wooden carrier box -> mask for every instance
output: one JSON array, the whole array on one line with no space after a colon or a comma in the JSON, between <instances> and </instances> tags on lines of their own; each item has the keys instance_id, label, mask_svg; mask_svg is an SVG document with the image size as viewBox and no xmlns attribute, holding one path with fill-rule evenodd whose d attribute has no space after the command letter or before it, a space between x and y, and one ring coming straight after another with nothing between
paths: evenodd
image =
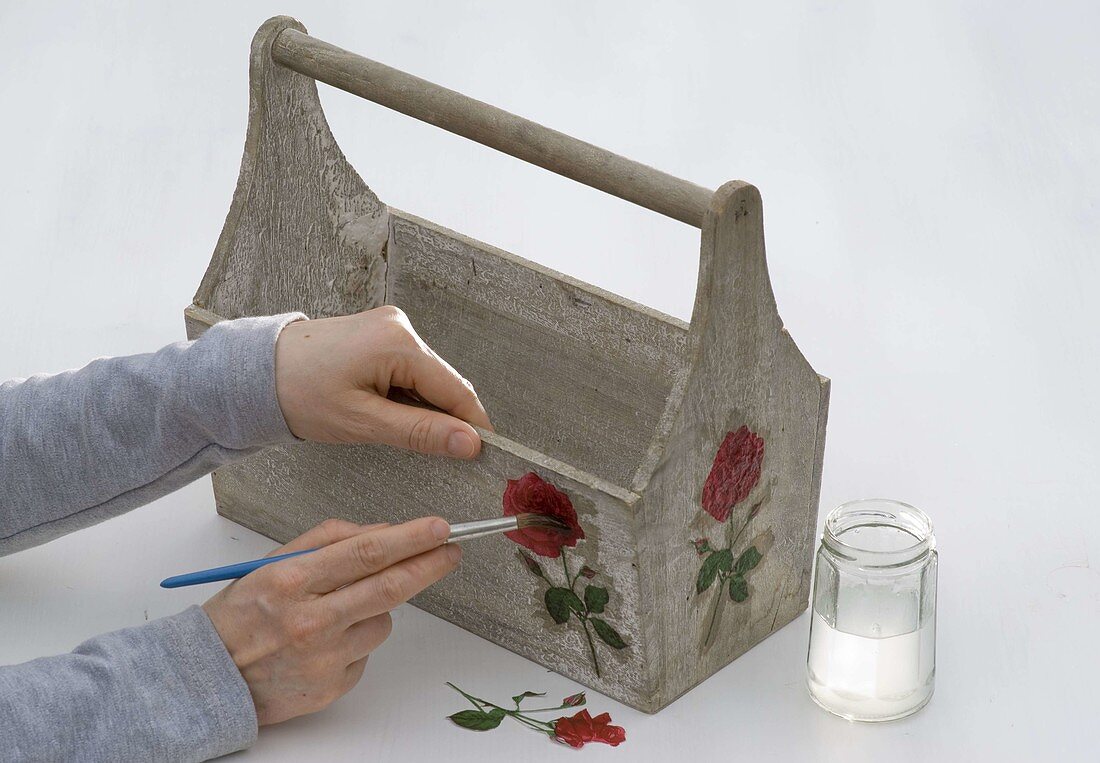
<instances>
[{"instance_id":1,"label":"wooden carrier box","mask_svg":"<svg viewBox=\"0 0 1100 763\"><path fill-rule=\"evenodd\" d=\"M501 514L503 502L552 504L575 512L585 537L560 555L495 537L472 542L457 572L412 600L415 605L638 709L656 712L807 608L829 388L800 353L778 315L766 268L761 200L756 187L734 180L713 192L309 37L295 19L277 16L259 28L251 48L249 123L239 181L209 268L185 316L191 339L219 320L299 310L314 318L353 313L390 303L403 309L422 338L474 384L496 426L473 463L373 446L294 445L274 448L213 473L219 513L281 542L332 516L359 522L402 521L435 512L457 522ZM702 229L698 287L691 325L383 204L347 162L328 128L314 80L335 86Z\"/></svg>"}]
</instances>

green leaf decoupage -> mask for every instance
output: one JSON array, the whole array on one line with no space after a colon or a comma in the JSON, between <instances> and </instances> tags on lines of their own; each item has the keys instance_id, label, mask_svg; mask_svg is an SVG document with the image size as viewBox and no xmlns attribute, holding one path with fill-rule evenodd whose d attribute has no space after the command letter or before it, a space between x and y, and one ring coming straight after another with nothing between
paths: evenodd
<instances>
[{"instance_id":1,"label":"green leaf decoupage","mask_svg":"<svg viewBox=\"0 0 1100 763\"><path fill-rule=\"evenodd\" d=\"M740 575L734 575L730 581L730 597L732 601L739 603L745 601L749 595L748 584L744 577Z\"/></svg>"},{"instance_id":2,"label":"green leaf decoupage","mask_svg":"<svg viewBox=\"0 0 1100 763\"><path fill-rule=\"evenodd\" d=\"M616 649L620 649L625 648L626 644L618 632L602 619L593 617L590 620L598 636L608 645Z\"/></svg>"},{"instance_id":3,"label":"green leaf decoupage","mask_svg":"<svg viewBox=\"0 0 1100 763\"><path fill-rule=\"evenodd\" d=\"M749 546L738 558L734 567L734 573L737 575L743 575L757 566L762 558L762 554L757 550L755 546Z\"/></svg>"},{"instance_id":4,"label":"green leaf decoupage","mask_svg":"<svg viewBox=\"0 0 1100 763\"><path fill-rule=\"evenodd\" d=\"M562 587L551 587L545 592L544 599L546 608L555 622L561 624L569 620L571 612L575 612L579 615L584 614L584 605L572 590Z\"/></svg>"},{"instance_id":5,"label":"green leaf decoupage","mask_svg":"<svg viewBox=\"0 0 1100 763\"><path fill-rule=\"evenodd\" d=\"M702 593L708 589L714 582L719 572L718 565L718 559L714 553L710 553L705 559L701 567L697 577L696 588L697 593Z\"/></svg>"},{"instance_id":6,"label":"green leaf decoupage","mask_svg":"<svg viewBox=\"0 0 1100 763\"><path fill-rule=\"evenodd\" d=\"M585 589L584 598L584 604L589 613L594 613L598 614L603 612L605 607L609 600L609 594L606 588L589 584Z\"/></svg>"}]
</instances>

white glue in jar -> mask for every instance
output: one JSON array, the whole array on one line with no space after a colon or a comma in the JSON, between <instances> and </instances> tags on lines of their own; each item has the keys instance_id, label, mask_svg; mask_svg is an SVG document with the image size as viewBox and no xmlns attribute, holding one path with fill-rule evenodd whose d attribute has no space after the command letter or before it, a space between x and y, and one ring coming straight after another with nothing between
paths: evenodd
<instances>
[{"instance_id":1,"label":"white glue in jar","mask_svg":"<svg viewBox=\"0 0 1100 763\"><path fill-rule=\"evenodd\" d=\"M856 721L889 721L910 715L925 705L933 695L935 671L936 588L938 559L931 521L921 510L903 503L879 498L844 503L828 515L817 554L808 659L808 689L814 701L829 712Z\"/></svg>"}]
</instances>

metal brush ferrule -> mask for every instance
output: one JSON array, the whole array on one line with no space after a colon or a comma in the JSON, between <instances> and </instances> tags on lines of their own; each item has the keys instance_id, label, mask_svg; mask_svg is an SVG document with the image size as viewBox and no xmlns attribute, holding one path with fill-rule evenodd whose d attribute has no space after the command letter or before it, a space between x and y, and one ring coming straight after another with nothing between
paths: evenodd
<instances>
[{"instance_id":1,"label":"metal brush ferrule","mask_svg":"<svg viewBox=\"0 0 1100 763\"><path fill-rule=\"evenodd\" d=\"M483 520L479 520L455 524L451 525L451 532L445 543L461 542L471 539L518 529L518 517L510 516Z\"/></svg>"}]
</instances>

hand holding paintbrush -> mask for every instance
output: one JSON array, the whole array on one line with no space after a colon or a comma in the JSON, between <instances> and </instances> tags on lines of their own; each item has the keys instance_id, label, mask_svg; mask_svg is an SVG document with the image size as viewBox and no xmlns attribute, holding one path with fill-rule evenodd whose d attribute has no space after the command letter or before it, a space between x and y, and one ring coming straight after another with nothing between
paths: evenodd
<instances>
[{"instance_id":1,"label":"hand holding paintbrush","mask_svg":"<svg viewBox=\"0 0 1100 763\"><path fill-rule=\"evenodd\" d=\"M363 672L367 657L387 638L393 626L389 612L452 572L462 558L461 544L450 541L482 534L488 529L498 532L525 527L552 528L535 532L556 532L555 520L531 514L452 526L439 517L426 517L395 525L360 526L343 520L329 519L280 548L277 555L259 561L259 567L218 577L242 579L223 587L202 607L249 688L261 726L321 708L354 686Z\"/></svg>"},{"instance_id":2,"label":"hand holding paintbrush","mask_svg":"<svg viewBox=\"0 0 1100 763\"><path fill-rule=\"evenodd\" d=\"M473 521L451 525L450 534L444 543L454 543L494 534L535 527L548 529L566 533L570 528L555 517L537 514L523 513L519 515ZM227 580L238 579L263 566L316 551L316 547L304 550L173 576L165 579L159 584L164 588L176 588Z\"/></svg>"}]
</instances>

